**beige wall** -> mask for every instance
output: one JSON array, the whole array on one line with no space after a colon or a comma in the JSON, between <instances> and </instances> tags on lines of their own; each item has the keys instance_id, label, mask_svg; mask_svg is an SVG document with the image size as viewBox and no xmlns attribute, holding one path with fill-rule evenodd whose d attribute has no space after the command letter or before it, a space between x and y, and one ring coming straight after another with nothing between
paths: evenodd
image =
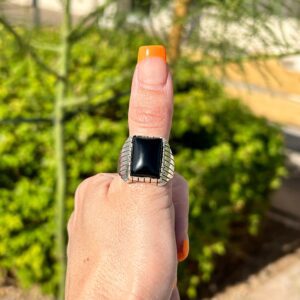
<instances>
[{"instance_id":1,"label":"beige wall","mask_svg":"<svg viewBox=\"0 0 300 300\"><path fill-rule=\"evenodd\" d=\"M95 8L98 4L103 4L105 0L72 0L72 13L78 15L83 15L89 12ZM55 11L60 11L61 9L60 1L58 0L37 0L40 8ZM33 1L31 0L8 0L7 2L24 6L31 6Z\"/></svg>"}]
</instances>

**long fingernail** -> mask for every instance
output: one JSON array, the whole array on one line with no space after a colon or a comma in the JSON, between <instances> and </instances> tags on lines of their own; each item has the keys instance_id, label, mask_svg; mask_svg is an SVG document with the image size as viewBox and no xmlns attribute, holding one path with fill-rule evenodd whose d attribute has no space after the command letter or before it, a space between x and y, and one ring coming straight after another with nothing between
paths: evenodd
<instances>
[{"instance_id":1,"label":"long fingernail","mask_svg":"<svg viewBox=\"0 0 300 300\"><path fill-rule=\"evenodd\" d=\"M188 255L189 251L189 240L187 239L185 239L182 244L180 249L177 254L178 261L180 262L186 259Z\"/></svg>"},{"instance_id":2,"label":"long fingernail","mask_svg":"<svg viewBox=\"0 0 300 300\"><path fill-rule=\"evenodd\" d=\"M150 57L160 57L165 63L166 61L166 50L164 46L160 45L146 45L140 47L138 53L138 62Z\"/></svg>"},{"instance_id":3,"label":"long fingernail","mask_svg":"<svg viewBox=\"0 0 300 300\"><path fill-rule=\"evenodd\" d=\"M167 79L166 51L165 47L161 45L149 45L147 46L140 46L138 54L138 77L139 81L143 84L156 86L161 85L165 83Z\"/></svg>"}]
</instances>

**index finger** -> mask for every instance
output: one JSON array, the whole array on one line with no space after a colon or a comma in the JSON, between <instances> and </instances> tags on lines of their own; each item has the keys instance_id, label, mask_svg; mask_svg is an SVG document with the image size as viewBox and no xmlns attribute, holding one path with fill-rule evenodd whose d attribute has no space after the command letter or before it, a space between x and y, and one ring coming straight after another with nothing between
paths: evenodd
<instances>
[{"instance_id":1,"label":"index finger","mask_svg":"<svg viewBox=\"0 0 300 300\"><path fill-rule=\"evenodd\" d=\"M173 107L173 91L172 80L170 72L166 62L166 51L164 47L160 45L152 45L150 46L143 46L139 48L138 58L138 62L136 66L132 82L131 92L128 116L129 132L131 136L136 135L162 137L168 139L172 123Z\"/></svg>"}]
</instances>

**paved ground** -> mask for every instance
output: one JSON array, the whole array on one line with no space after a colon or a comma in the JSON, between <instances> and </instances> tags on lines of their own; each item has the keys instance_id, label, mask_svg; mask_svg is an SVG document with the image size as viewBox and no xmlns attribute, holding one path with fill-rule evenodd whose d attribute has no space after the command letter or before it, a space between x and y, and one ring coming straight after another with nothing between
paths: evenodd
<instances>
[{"instance_id":1,"label":"paved ground","mask_svg":"<svg viewBox=\"0 0 300 300\"><path fill-rule=\"evenodd\" d=\"M32 290L25 292L18 288L10 286L11 287L1 287L0 290L0 300L54 300L54 299L49 297L43 296L41 294L37 288L33 288Z\"/></svg>"},{"instance_id":2,"label":"paved ground","mask_svg":"<svg viewBox=\"0 0 300 300\"><path fill-rule=\"evenodd\" d=\"M257 274L250 277L247 281L232 287L227 288L225 292L215 296L212 300L264 300L268 299L277 300L300 300L300 249L294 253L284 257L266 267Z\"/></svg>"},{"instance_id":3,"label":"paved ground","mask_svg":"<svg viewBox=\"0 0 300 300\"><path fill-rule=\"evenodd\" d=\"M288 166L289 176L283 179L281 188L272 195L272 207L270 211L270 216L279 221L283 222L288 225L299 230L300 230L300 151L287 150L288 160L287 164Z\"/></svg>"},{"instance_id":4,"label":"paved ground","mask_svg":"<svg viewBox=\"0 0 300 300\"><path fill-rule=\"evenodd\" d=\"M278 220L286 221L289 225L294 227L300 230L300 169L296 169L298 170L292 173L289 177L283 180L282 187L273 195L272 200L272 207L271 214Z\"/></svg>"}]
</instances>

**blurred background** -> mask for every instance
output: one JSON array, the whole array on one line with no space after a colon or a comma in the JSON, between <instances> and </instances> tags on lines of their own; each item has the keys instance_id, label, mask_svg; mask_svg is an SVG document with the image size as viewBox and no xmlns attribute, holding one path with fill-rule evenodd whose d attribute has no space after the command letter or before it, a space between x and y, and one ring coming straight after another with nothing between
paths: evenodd
<instances>
[{"instance_id":1,"label":"blurred background","mask_svg":"<svg viewBox=\"0 0 300 300\"><path fill-rule=\"evenodd\" d=\"M126 118L132 74L135 66L138 46L148 44L162 44L167 47L168 61L174 78L175 102L174 122L170 142L174 151L177 170L188 180L190 188L190 254L187 260L179 265L178 284L182 299L247 299L255 300L268 299L289 300L300 299L300 49L299 39L300 25L300 0L294 0L71 0L1 0L0 5L0 299L26 299L35 300L63 299L65 265L66 223L73 207L73 194L81 180L98 172L115 172L120 149L128 134Z\"/></svg>"}]
</instances>

